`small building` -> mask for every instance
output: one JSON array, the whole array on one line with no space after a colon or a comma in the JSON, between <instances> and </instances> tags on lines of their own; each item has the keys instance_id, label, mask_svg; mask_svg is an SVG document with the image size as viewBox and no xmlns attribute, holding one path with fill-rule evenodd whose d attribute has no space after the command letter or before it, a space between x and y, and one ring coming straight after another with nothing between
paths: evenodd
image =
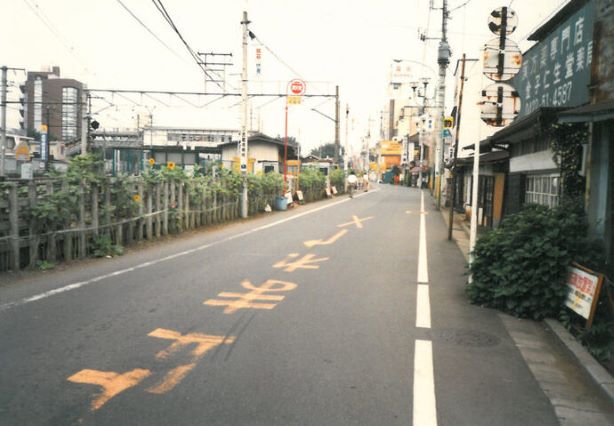
<instances>
[{"instance_id":1,"label":"small building","mask_svg":"<svg viewBox=\"0 0 614 426\"><path fill-rule=\"evenodd\" d=\"M261 133L256 133L248 137L248 156L249 162L248 167L249 173L270 172L283 172L284 151L285 143L284 139L273 138ZM224 167L229 167L239 172L238 142L236 140L219 145L221 153L221 159ZM296 160L298 143L289 138L287 149L287 160Z\"/></svg>"}]
</instances>

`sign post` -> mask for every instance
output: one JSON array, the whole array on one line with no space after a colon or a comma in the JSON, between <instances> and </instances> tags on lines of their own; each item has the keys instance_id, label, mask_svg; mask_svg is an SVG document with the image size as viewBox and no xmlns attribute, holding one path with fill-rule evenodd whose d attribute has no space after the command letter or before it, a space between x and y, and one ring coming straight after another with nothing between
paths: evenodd
<instances>
[{"instance_id":1,"label":"sign post","mask_svg":"<svg viewBox=\"0 0 614 426\"><path fill-rule=\"evenodd\" d=\"M41 143L40 147L41 159L45 165L45 169L49 168L48 167L49 148L48 139L48 126L45 124L41 124Z\"/></svg>"},{"instance_id":2,"label":"sign post","mask_svg":"<svg viewBox=\"0 0 614 426\"><path fill-rule=\"evenodd\" d=\"M306 85L304 81L299 79L294 79L288 82L286 93L285 116L285 126L284 149L284 154L283 173L284 181L283 192L286 193L288 189L287 186L287 161L288 139L288 104L301 104L301 96L305 93Z\"/></svg>"}]
</instances>

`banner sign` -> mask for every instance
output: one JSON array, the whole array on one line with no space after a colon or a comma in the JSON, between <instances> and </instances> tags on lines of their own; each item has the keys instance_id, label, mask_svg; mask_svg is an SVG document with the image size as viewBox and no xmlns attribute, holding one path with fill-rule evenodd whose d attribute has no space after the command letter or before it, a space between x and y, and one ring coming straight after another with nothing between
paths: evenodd
<instances>
[{"instance_id":1,"label":"banner sign","mask_svg":"<svg viewBox=\"0 0 614 426\"><path fill-rule=\"evenodd\" d=\"M569 268L566 284L568 288L567 297L565 301L565 305L579 315L587 320L587 327L591 326L592 321L603 279L603 276L577 265Z\"/></svg>"},{"instance_id":2,"label":"banner sign","mask_svg":"<svg viewBox=\"0 0 614 426\"><path fill-rule=\"evenodd\" d=\"M522 104L519 117L525 116L541 107L575 107L589 102L589 95L590 71L592 60L594 16L595 12L594 1L589 1L586 5L569 17L558 26L543 40L537 43L523 55L523 63L519 73L511 82L518 91L522 99Z\"/></svg>"}]
</instances>

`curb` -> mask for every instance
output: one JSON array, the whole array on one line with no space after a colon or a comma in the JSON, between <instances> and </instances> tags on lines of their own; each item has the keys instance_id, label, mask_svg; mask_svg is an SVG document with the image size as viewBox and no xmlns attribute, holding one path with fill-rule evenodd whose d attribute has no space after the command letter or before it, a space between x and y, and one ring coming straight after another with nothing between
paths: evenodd
<instances>
[{"instance_id":1,"label":"curb","mask_svg":"<svg viewBox=\"0 0 614 426\"><path fill-rule=\"evenodd\" d=\"M557 321L552 319L545 319L544 322L558 340L563 344L578 363L580 367L593 381L610 400L614 405L614 377L590 355L588 351Z\"/></svg>"}]
</instances>

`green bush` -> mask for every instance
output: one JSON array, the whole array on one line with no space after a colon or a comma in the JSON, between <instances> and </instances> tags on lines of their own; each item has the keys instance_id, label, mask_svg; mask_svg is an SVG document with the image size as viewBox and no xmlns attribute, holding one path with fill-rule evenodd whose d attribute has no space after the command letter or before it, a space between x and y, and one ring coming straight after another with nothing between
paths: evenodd
<instances>
[{"instance_id":1,"label":"green bush","mask_svg":"<svg viewBox=\"0 0 614 426\"><path fill-rule=\"evenodd\" d=\"M93 250L92 254L96 257L114 256L118 256L123 254L123 247L119 245L114 245L109 235L101 235L93 239L92 250Z\"/></svg>"},{"instance_id":2,"label":"green bush","mask_svg":"<svg viewBox=\"0 0 614 426\"><path fill-rule=\"evenodd\" d=\"M322 198L325 192L326 186L326 176L318 170L311 168L305 168L301 171L299 187L304 193L305 201L310 202Z\"/></svg>"},{"instance_id":3,"label":"green bush","mask_svg":"<svg viewBox=\"0 0 614 426\"><path fill-rule=\"evenodd\" d=\"M345 174L343 169L337 169L331 170L329 176L331 186L335 186L337 190L339 193L343 193L345 191L344 186L345 188Z\"/></svg>"},{"instance_id":4,"label":"green bush","mask_svg":"<svg viewBox=\"0 0 614 426\"><path fill-rule=\"evenodd\" d=\"M565 205L551 209L536 205L527 205L522 211L505 219L499 228L489 232L478 240L474 253L474 262L469 266L473 279L467 287L467 294L472 303L500 309L517 317L539 319L558 316L561 311L567 290L565 283L568 266L574 261L591 268L599 269L601 251L597 244L587 239L587 224L585 215L581 209L569 205Z\"/></svg>"}]
</instances>

